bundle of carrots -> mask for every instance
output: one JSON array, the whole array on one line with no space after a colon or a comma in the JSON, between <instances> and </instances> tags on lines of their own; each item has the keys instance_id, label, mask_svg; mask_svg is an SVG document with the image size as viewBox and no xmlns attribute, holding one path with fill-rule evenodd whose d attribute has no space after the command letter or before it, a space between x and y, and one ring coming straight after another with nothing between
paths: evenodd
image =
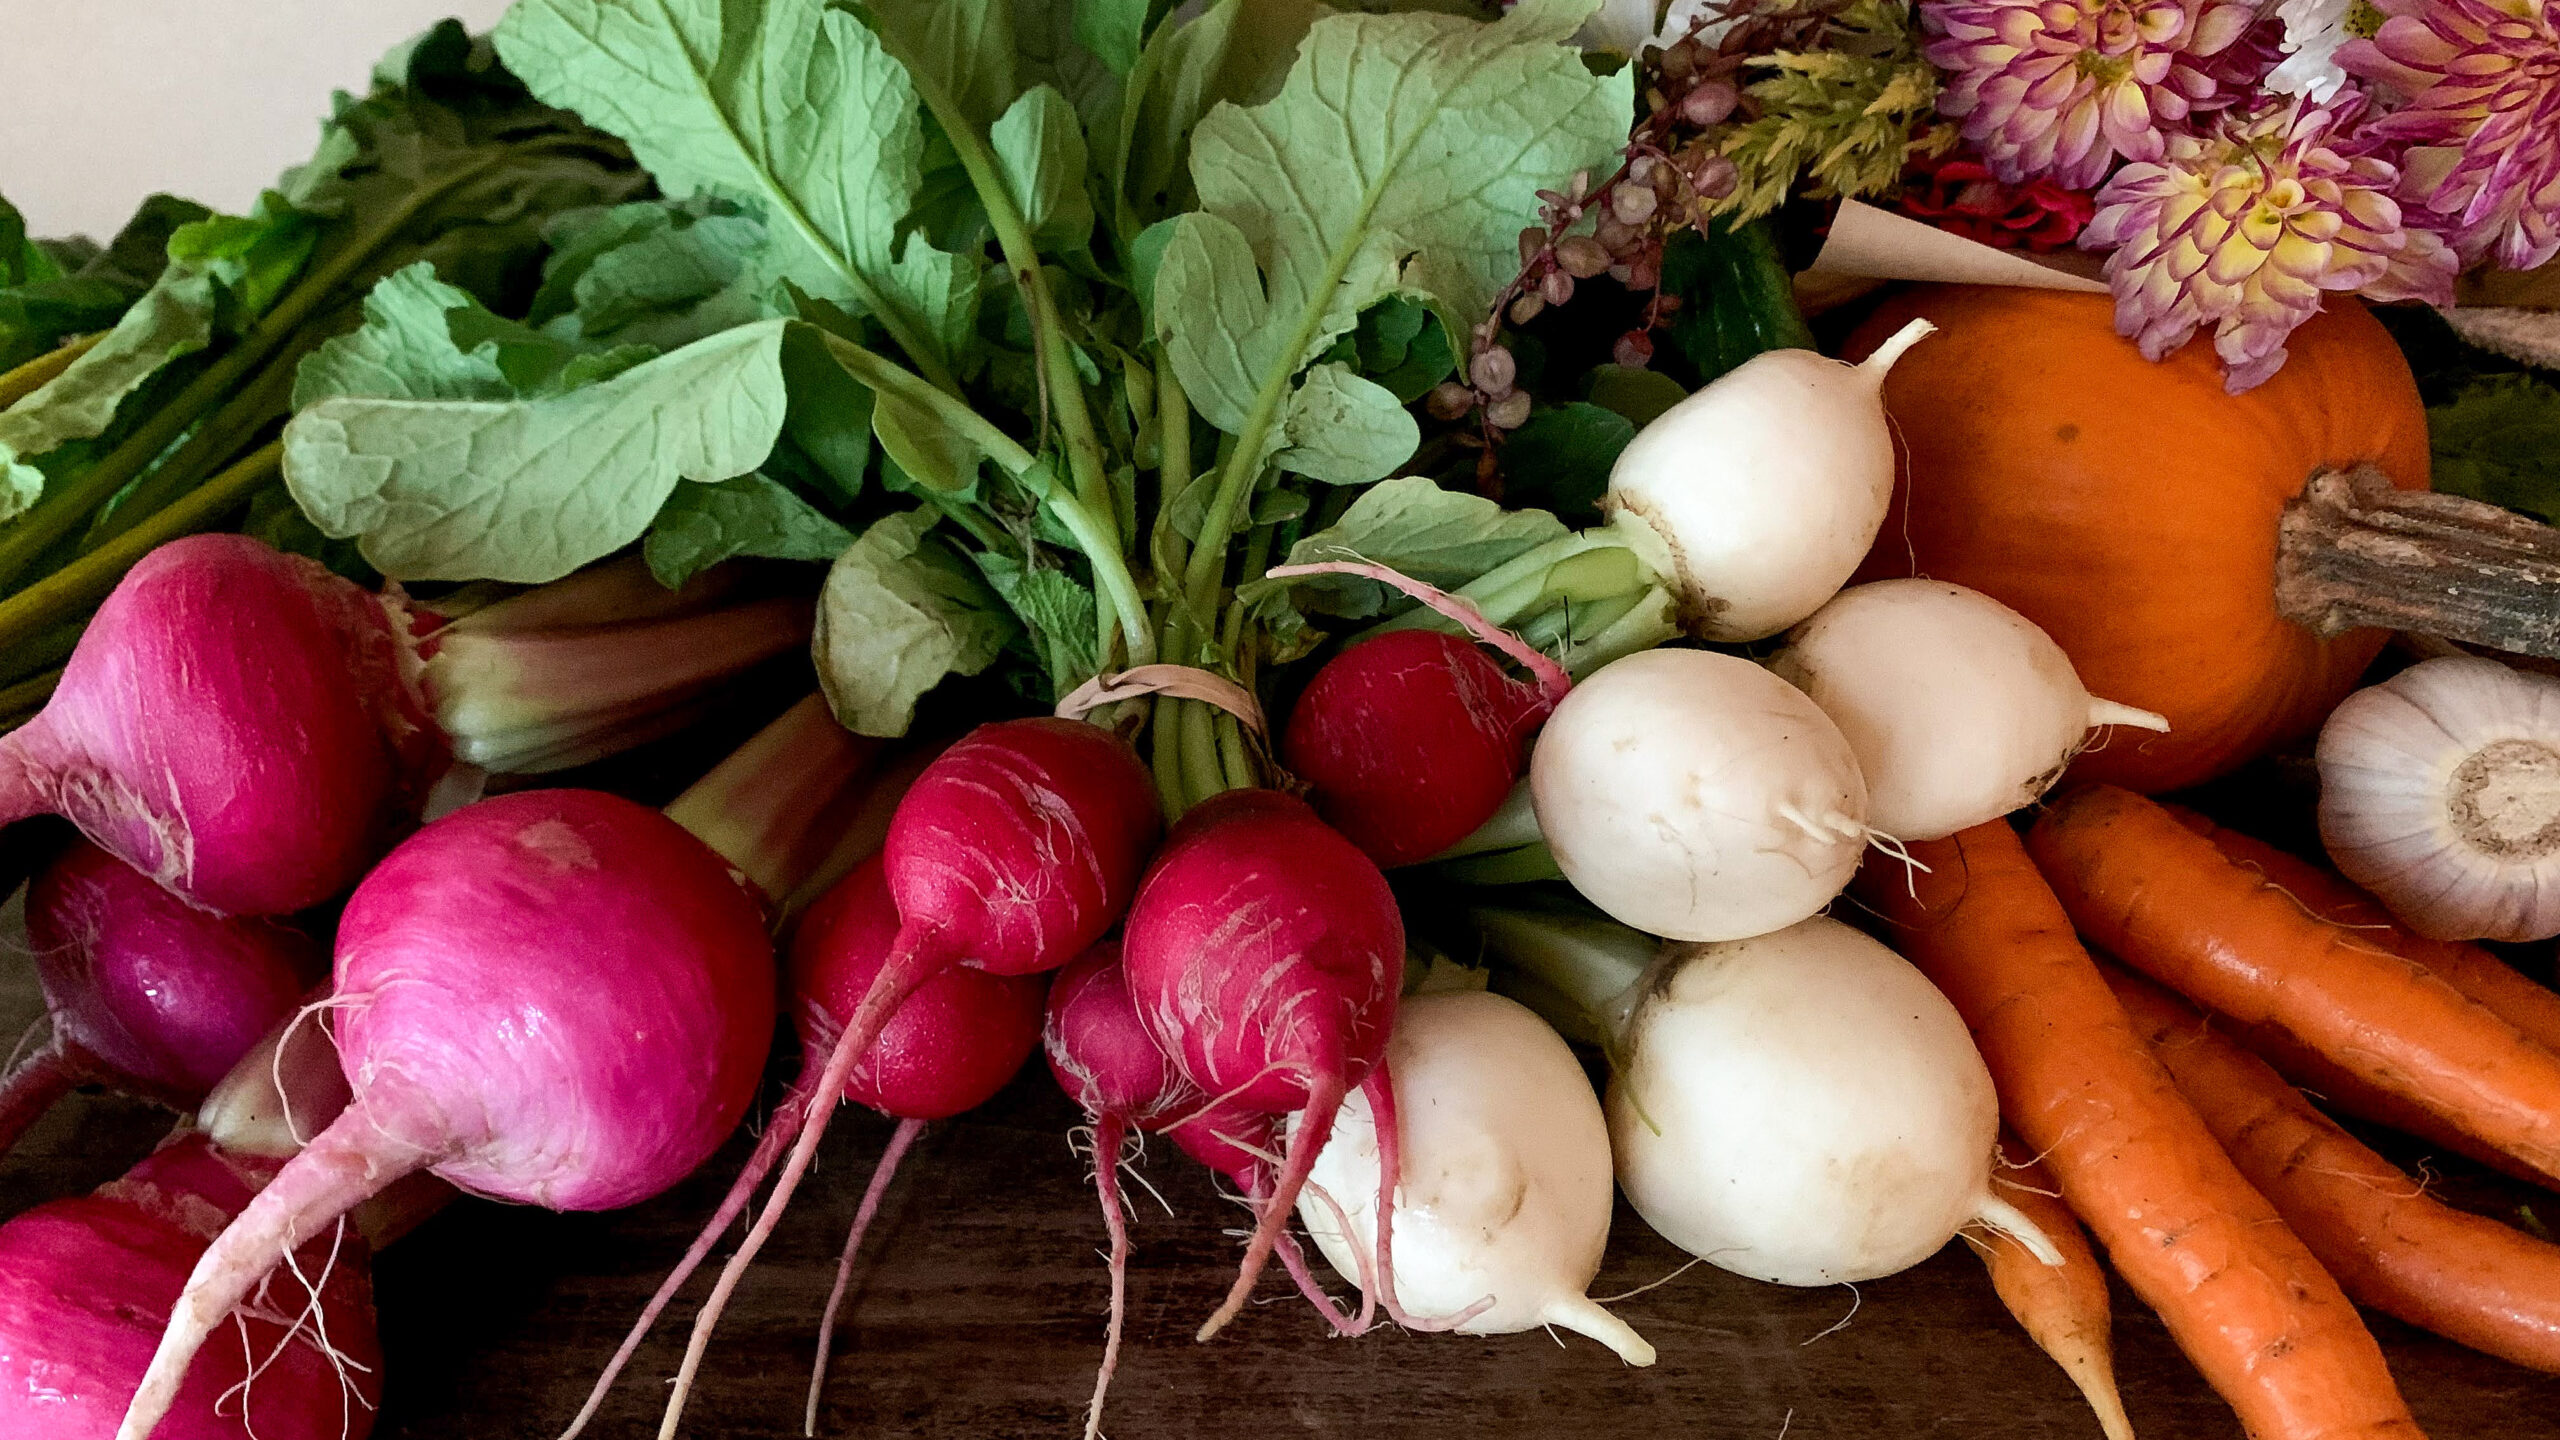
<instances>
[{"instance_id":1,"label":"bundle of carrots","mask_svg":"<svg viewBox=\"0 0 2560 1440\"><path fill-rule=\"evenodd\" d=\"M2320 866L2121 789L2097 785L2059 799L2023 839L2003 821L1910 847L1919 867L1872 865L1858 889L1893 943L1945 991L1972 1028L2019 1144L2044 1167L2016 1183L2056 1192L2257 1440L2378 1440L2419 1434L2356 1303L2516 1363L2560 1373L2560 1247L2444 1204L2329 1118L2297 1084L2349 1115L2391 1126L2536 1183L2560 1187L2560 997L2474 946L2424 940L2401 929L2373 899ZM2089 1395L2110 1438L2128 1433L2107 1370L2104 1285L2085 1246L2056 1275L2036 1276L1993 1240L1981 1242L2001 1296Z\"/></svg>"}]
</instances>

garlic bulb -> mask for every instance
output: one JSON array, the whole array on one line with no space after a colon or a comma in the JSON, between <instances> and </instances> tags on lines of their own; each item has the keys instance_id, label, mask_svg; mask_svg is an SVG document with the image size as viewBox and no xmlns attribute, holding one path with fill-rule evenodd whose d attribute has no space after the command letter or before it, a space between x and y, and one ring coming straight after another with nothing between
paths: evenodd
<instances>
[{"instance_id":1,"label":"garlic bulb","mask_svg":"<svg viewBox=\"0 0 2560 1440\"><path fill-rule=\"evenodd\" d=\"M2325 846L2338 869L2381 899L2412 930L2433 939L2533 940L2560 934L2560 681L2478 657L2429 659L2342 702L2323 727L2316 749L2322 789L2317 814Z\"/></svg>"}]
</instances>

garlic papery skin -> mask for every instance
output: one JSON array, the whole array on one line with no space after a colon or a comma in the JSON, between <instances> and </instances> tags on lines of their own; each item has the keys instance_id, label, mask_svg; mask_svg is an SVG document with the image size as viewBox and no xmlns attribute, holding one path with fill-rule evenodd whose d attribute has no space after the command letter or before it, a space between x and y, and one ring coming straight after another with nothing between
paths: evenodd
<instances>
[{"instance_id":1,"label":"garlic papery skin","mask_svg":"<svg viewBox=\"0 0 2560 1440\"><path fill-rule=\"evenodd\" d=\"M2325 847L2341 873L2374 893L2409 928L2432 939L2536 940L2560 934L2560 681L2479 657L2444 657L2425 661L2342 702L2323 727L2316 750L2321 786L2317 817Z\"/></svg>"}]
</instances>

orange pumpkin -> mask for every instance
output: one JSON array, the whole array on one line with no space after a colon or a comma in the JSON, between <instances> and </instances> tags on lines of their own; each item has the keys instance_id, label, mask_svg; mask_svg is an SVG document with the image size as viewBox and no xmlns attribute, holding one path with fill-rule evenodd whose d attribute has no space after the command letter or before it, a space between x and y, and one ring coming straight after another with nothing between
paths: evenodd
<instances>
[{"instance_id":1,"label":"orange pumpkin","mask_svg":"<svg viewBox=\"0 0 2560 1440\"><path fill-rule=\"evenodd\" d=\"M2367 629L2324 640L2276 614L2273 593L2279 514L2317 470L2373 462L2404 489L2428 486L2427 420L2408 367L2388 333L2354 301L2340 301L2292 334L2286 366L2254 391L2229 396L2209 343L2201 339L2156 365L2115 334L2108 296L1985 287L1922 287L1894 297L1851 338L1849 354L1861 357L1915 315L1940 327L1895 365L1884 399L1905 446L1893 509L1859 579L1921 574L1981 589L2036 621L2066 650L2092 694L2165 714L2173 727L2165 736L2119 731L2075 762L2073 775L2153 793L2204 781L2313 728L2352 687L2386 638Z\"/></svg>"}]
</instances>

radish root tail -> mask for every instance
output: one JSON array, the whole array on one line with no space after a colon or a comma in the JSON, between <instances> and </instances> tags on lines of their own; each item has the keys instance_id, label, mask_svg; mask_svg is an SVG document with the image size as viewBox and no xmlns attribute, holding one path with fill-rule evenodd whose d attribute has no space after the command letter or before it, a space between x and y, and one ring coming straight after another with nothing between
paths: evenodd
<instances>
[{"instance_id":1,"label":"radish root tail","mask_svg":"<svg viewBox=\"0 0 2560 1440\"><path fill-rule=\"evenodd\" d=\"M815 1082L806 1074L780 1106L720 1206L654 1294L629 1333L605 1367L580 1410L559 1439L575 1440L593 1419L618 1378L667 1307L708 1256L722 1234L744 1213L755 1193L803 1122L806 1097Z\"/></svg>"},{"instance_id":2,"label":"radish root tail","mask_svg":"<svg viewBox=\"0 0 2560 1440\"><path fill-rule=\"evenodd\" d=\"M1320 1151L1329 1138L1346 1090L1338 1073L1328 1073L1309 1087L1308 1103L1301 1112L1303 1121L1287 1148L1284 1165L1262 1209L1235 1282L1220 1308L1202 1325L1195 1338L1202 1343L1214 1337L1247 1303L1263 1268L1286 1225Z\"/></svg>"},{"instance_id":3,"label":"radish root tail","mask_svg":"<svg viewBox=\"0 0 2560 1440\"><path fill-rule=\"evenodd\" d=\"M1127 1272L1131 1247L1117 1175L1125 1129L1121 1116L1107 1114L1098 1118L1095 1130L1096 1185L1110 1241L1110 1295L1105 1347L1087 1413L1084 1440L1100 1440L1100 1428L1108 1389L1116 1370L1124 1328Z\"/></svg>"},{"instance_id":4,"label":"radish root tail","mask_svg":"<svg viewBox=\"0 0 2560 1440\"><path fill-rule=\"evenodd\" d=\"M1392 1260L1392 1221L1401 1175L1400 1126L1389 1065L1382 1060L1363 1081L1362 1092L1369 1102L1379 1153L1380 1179L1377 1201L1376 1248L1376 1290L1383 1308L1394 1323L1411 1331L1430 1332L1453 1330L1495 1305L1497 1298L1488 1294L1451 1317L1419 1317L1405 1310L1396 1296Z\"/></svg>"},{"instance_id":5,"label":"radish root tail","mask_svg":"<svg viewBox=\"0 0 2560 1440\"><path fill-rule=\"evenodd\" d=\"M910 929L902 931L899 941L840 1034L800 1122L788 1160L751 1229L724 1268L698 1314L658 1432L659 1440L675 1440L694 1380L721 1315L748 1268L772 1234L807 1171L856 1064L868 1052L887 1020L912 992L946 965L948 940L938 931Z\"/></svg>"},{"instance_id":6,"label":"radish root tail","mask_svg":"<svg viewBox=\"0 0 2560 1440\"><path fill-rule=\"evenodd\" d=\"M425 1167L432 1157L414 1150L396 1153L360 1104L350 1108L260 1192L204 1253L193 1271L116 1434L118 1440L147 1440L175 1402L194 1356L219 1325L286 1255L365 1199L406 1174Z\"/></svg>"},{"instance_id":7,"label":"radish root tail","mask_svg":"<svg viewBox=\"0 0 2560 1440\"><path fill-rule=\"evenodd\" d=\"M901 1120L874 1169L843 1248L831 1292L822 1317L812 1375L804 1412L804 1436L816 1436L818 1413L831 1352L837 1317L849 1284L858 1250L904 1157L928 1122L913 1118Z\"/></svg>"}]
</instances>

